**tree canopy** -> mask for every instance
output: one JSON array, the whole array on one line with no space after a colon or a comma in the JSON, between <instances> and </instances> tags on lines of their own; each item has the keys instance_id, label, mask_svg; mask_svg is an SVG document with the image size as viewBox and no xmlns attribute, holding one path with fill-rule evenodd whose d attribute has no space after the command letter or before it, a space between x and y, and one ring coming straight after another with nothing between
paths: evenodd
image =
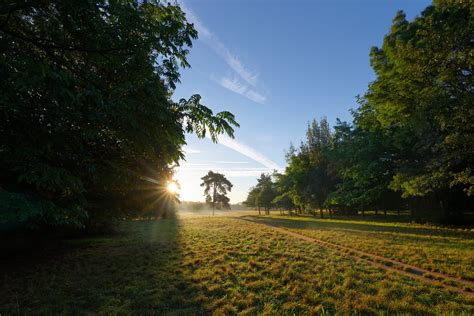
<instances>
[{"instance_id":1,"label":"tree canopy","mask_svg":"<svg viewBox=\"0 0 474 316\"><path fill-rule=\"evenodd\" d=\"M1 165L0 180L1 222L75 226L81 227L113 218L123 218L166 206L165 185L173 172L173 168L183 156L181 148L185 143L185 132L193 132L202 138L207 134L215 141L218 135L224 133L230 136L238 125L230 112L215 113L201 103L199 94L175 103L171 98L174 89L179 81L179 67L189 67L187 56L197 33L193 25L187 22L185 15L179 6L160 1L116 0L52 1L5 1L0 6L0 90L0 155Z\"/></svg>"},{"instance_id":2,"label":"tree canopy","mask_svg":"<svg viewBox=\"0 0 474 316\"><path fill-rule=\"evenodd\" d=\"M213 216L215 209L230 209L229 203L230 199L225 195L231 191L233 186L231 182L222 174L213 171L209 171L208 174L201 178L202 181L201 186L204 187L204 194L206 201L206 203L210 204L213 210Z\"/></svg>"}]
</instances>

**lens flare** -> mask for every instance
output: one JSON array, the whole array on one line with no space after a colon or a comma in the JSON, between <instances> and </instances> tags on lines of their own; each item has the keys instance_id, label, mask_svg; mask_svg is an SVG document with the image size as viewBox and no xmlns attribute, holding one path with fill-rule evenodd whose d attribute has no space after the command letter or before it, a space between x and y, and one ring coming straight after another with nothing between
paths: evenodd
<instances>
[{"instance_id":1,"label":"lens flare","mask_svg":"<svg viewBox=\"0 0 474 316\"><path fill-rule=\"evenodd\" d=\"M178 185L174 182L169 182L171 183L168 183L167 187L167 191L170 193L174 194L178 193L179 189Z\"/></svg>"}]
</instances>

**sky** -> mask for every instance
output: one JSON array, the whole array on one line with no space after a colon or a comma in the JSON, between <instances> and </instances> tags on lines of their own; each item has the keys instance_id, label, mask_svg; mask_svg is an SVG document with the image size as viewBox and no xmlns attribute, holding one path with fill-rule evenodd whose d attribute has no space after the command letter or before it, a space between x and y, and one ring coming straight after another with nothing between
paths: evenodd
<instances>
[{"instance_id":1,"label":"sky","mask_svg":"<svg viewBox=\"0 0 474 316\"><path fill-rule=\"evenodd\" d=\"M224 174L234 185L228 196L233 204L244 201L250 188L262 172L283 171L286 165L284 155L291 142L297 145L304 139L308 121L326 116L332 126L338 119L351 121L350 109L357 107L356 96L364 94L368 85L375 77L370 65L369 57L370 47L382 45L384 35L388 32L393 18L398 10L403 10L410 21L429 5L431 1L415 0L398 1L394 0L328 0L324 1L296 0L245 0L187 0L178 2L199 33L199 38L194 41L188 57L191 68L181 70L181 81L174 93L173 99L189 98L192 94L201 94L202 103L216 112L227 110L234 114L241 127L235 131L235 138L221 137L217 145L209 139L199 139L194 135L186 135L185 161L181 161L175 176L181 185L180 198L187 201L205 201L200 179L210 170Z\"/></svg>"}]
</instances>

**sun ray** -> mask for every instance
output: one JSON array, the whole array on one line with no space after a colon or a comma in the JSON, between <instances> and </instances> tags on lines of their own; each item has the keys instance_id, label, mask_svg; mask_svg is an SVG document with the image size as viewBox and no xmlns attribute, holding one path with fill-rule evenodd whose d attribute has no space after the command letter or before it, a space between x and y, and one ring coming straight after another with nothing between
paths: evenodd
<instances>
[{"instance_id":1,"label":"sun ray","mask_svg":"<svg viewBox=\"0 0 474 316\"><path fill-rule=\"evenodd\" d=\"M172 181L168 183L167 187L167 191L170 193L175 194L179 192L179 187L177 183L173 181Z\"/></svg>"}]
</instances>

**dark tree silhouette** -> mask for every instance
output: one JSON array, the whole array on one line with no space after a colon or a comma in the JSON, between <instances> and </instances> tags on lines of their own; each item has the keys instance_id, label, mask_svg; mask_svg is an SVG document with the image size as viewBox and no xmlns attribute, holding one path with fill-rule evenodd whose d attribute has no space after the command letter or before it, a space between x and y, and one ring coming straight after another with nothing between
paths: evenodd
<instances>
[{"instance_id":1,"label":"dark tree silhouette","mask_svg":"<svg viewBox=\"0 0 474 316\"><path fill-rule=\"evenodd\" d=\"M230 209L229 198L226 196L227 192L230 192L233 186L231 182L222 174L209 171L207 175L201 178L203 181L201 184L202 187L205 187L204 191L204 195L206 198L206 202L212 206L213 216L216 208L221 209Z\"/></svg>"}]
</instances>

